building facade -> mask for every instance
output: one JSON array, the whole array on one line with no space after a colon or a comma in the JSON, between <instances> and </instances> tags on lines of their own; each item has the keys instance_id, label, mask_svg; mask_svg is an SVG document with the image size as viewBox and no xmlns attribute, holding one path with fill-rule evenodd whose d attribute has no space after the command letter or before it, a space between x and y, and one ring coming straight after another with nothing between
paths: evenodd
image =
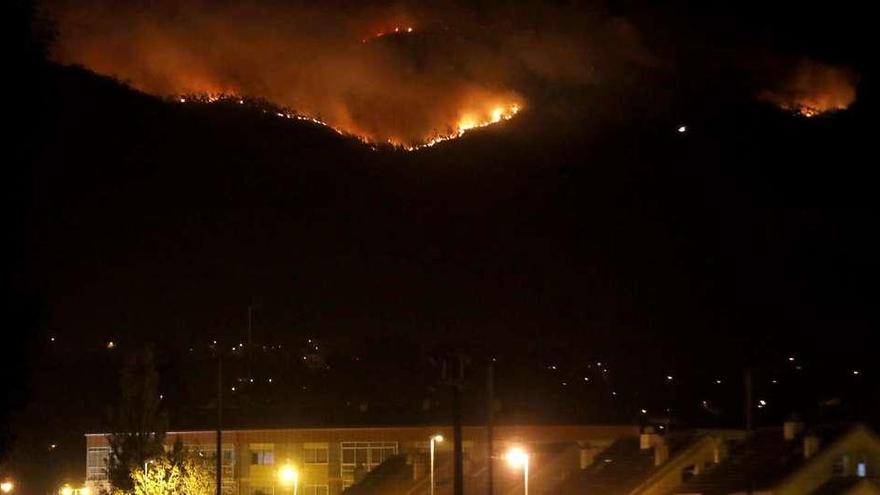
<instances>
[{"instance_id":1,"label":"building facade","mask_svg":"<svg viewBox=\"0 0 880 495\"><path fill-rule=\"evenodd\" d=\"M279 486L277 478L279 466L294 465L299 474L297 495L338 495L388 460L401 456L424 457L428 451L431 437L440 433L448 440L438 445L438 458L449 459L452 446L452 427L434 427L315 428L223 431L222 439L223 492L230 495L280 495L293 492L291 488ZM594 455L621 437L638 435L638 428L633 426L499 426L494 429L495 449L497 453L512 445L535 446L566 443L577 444L588 455ZM110 450L106 434L86 434L86 484L96 493L108 489L107 464ZM187 432L169 432L166 437L166 448L179 439L187 450L213 456L216 451L216 433L212 431L191 431ZM487 454L486 427L464 427L462 434L465 465L486 459Z\"/></svg>"}]
</instances>

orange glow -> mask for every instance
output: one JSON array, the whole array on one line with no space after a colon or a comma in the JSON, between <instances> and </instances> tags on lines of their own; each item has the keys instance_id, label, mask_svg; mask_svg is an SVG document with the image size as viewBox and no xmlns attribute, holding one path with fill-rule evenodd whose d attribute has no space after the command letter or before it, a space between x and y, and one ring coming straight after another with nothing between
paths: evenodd
<instances>
[{"instance_id":1,"label":"orange glow","mask_svg":"<svg viewBox=\"0 0 880 495\"><path fill-rule=\"evenodd\" d=\"M341 135L355 138L365 144L371 145L384 144L407 151L414 151L428 147L460 137L469 131L500 123L513 118L522 108L520 103L496 103L483 104L473 103L476 108L463 110L454 125L450 126L447 132L426 135L422 141L411 143L391 137L381 140L369 135L337 126L331 123L312 116L301 114L291 110L273 111L274 115L281 118L310 122L328 128ZM244 104L246 100L239 96L230 94L179 95L172 100L180 103L201 104L230 101L240 104Z\"/></svg>"},{"instance_id":2,"label":"orange glow","mask_svg":"<svg viewBox=\"0 0 880 495\"><path fill-rule=\"evenodd\" d=\"M856 86L857 78L852 72L844 68L834 66L811 60L804 60L795 69L792 74L779 89L762 91L759 95L759 99L773 104L782 109L803 117L809 118L828 113L847 109L857 98Z\"/></svg>"}]
</instances>

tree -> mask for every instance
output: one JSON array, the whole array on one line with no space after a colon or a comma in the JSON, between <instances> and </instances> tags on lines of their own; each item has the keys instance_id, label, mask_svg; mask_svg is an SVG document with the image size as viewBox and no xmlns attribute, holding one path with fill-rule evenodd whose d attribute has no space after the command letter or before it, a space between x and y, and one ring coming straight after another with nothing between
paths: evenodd
<instances>
[{"instance_id":1,"label":"tree","mask_svg":"<svg viewBox=\"0 0 880 495\"><path fill-rule=\"evenodd\" d=\"M133 356L122 369L120 377L120 401L116 408L110 412L111 433L108 438L111 449L108 466L110 484L117 490L130 491L134 488L132 474L149 460L158 458L164 454L163 445L167 421L161 409L158 388L158 374L155 368L152 350L147 348L142 356Z\"/></svg>"},{"instance_id":2,"label":"tree","mask_svg":"<svg viewBox=\"0 0 880 495\"><path fill-rule=\"evenodd\" d=\"M189 456L184 459L182 471L183 475L181 479L181 492L185 495L210 495L214 493L216 480L215 475L215 464L209 457L193 456Z\"/></svg>"},{"instance_id":3,"label":"tree","mask_svg":"<svg viewBox=\"0 0 880 495\"><path fill-rule=\"evenodd\" d=\"M214 483L213 472L210 459L199 455L184 454L177 463L173 454L150 460L145 473L143 466L134 470L131 475L133 487L130 491L116 490L113 495L211 495L214 491Z\"/></svg>"}]
</instances>

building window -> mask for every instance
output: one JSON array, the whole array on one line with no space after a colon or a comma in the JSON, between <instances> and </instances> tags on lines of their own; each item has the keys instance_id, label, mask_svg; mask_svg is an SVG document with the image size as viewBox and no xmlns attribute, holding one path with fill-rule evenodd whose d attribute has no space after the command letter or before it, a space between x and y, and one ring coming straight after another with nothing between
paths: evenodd
<instances>
[{"instance_id":1,"label":"building window","mask_svg":"<svg viewBox=\"0 0 880 495\"><path fill-rule=\"evenodd\" d=\"M234 477L235 461L235 456L234 445L225 443L222 447L222 476L224 480L230 480ZM216 445L212 444L189 444L184 446L184 449L188 454L211 460L211 468L214 469L216 460L215 456L216 450Z\"/></svg>"},{"instance_id":2,"label":"building window","mask_svg":"<svg viewBox=\"0 0 880 495\"><path fill-rule=\"evenodd\" d=\"M347 488L359 481L361 477L391 457L398 454L398 442L341 442L341 448L342 460L340 468L340 472L343 483L343 488Z\"/></svg>"},{"instance_id":3,"label":"building window","mask_svg":"<svg viewBox=\"0 0 880 495\"><path fill-rule=\"evenodd\" d=\"M304 485L300 491L304 495L329 495L329 485Z\"/></svg>"},{"instance_id":4,"label":"building window","mask_svg":"<svg viewBox=\"0 0 880 495\"><path fill-rule=\"evenodd\" d=\"M273 444L251 444L249 449L250 451L250 457L251 465L270 465L274 464Z\"/></svg>"},{"instance_id":5,"label":"building window","mask_svg":"<svg viewBox=\"0 0 880 495\"><path fill-rule=\"evenodd\" d=\"M867 476L867 468L866 463L862 462L859 462L857 466L857 473L858 477L863 478Z\"/></svg>"},{"instance_id":6,"label":"building window","mask_svg":"<svg viewBox=\"0 0 880 495\"><path fill-rule=\"evenodd\" d=\"M93 447L87 449L87 481L104 481L108 479L108 466L110 451L110 447Z\"/></svg>"},{"instance_id":7,"label":"building window","mask_svg":"<svg viewBox=\"0 0 880 495\"><path fill-rule=\"evenodd\" d=\"M328 446L325 444L305 444L303 448L303 462L306 464L328 464Z\"/></svg>"}]
</instances>

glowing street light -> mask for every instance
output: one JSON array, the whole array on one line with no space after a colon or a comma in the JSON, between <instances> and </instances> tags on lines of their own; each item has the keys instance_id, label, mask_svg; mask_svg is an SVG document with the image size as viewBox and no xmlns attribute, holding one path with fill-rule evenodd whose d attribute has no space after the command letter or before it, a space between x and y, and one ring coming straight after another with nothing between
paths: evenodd
<instances>
[{"instance_id":1,"label":"glowing street light","mask_svg":"<svg viewBox=\"0 0 880 495\"><path fill-rule=\"evenodd\" d=\"M434 471L435 461L435 443L443 443L444 437L440 434L435 434L430 439L430 494L434 495L435 485L435 475Z\"/></svg>"},{"instance_id":2,"label":"glowing street light","mask_svg":"<svg viewBox=\"0 0 880 495\"><path fill-rule=\"evenodd\" d=\"M67 485L64 485L61 489L60 491L61 495L74 495L74 490L71 486Z\"/></svg>"},{"instance_id":3,"label":"glowing street light","mask_svg":"<svg viewBox=\"0 0 880 495\"><path fill-rule=\"evenodd\" d=\"M523 469L524 485L524 495L528 495L529 485L529 455L522 448L514 447L509 450L505 456L508 463L513 469Z\"/></svg>"},{"instance_id":4,"label":"glowing street light","mask_svg":"<svg viewBox=\"0 0 880 495\"><path fill-rule=\"evenodd\" d=\"M293 487L293 493L296 495L298 488L299 474L297 470L293 465L288 463L282 466L278 471L278 482L284 487Z\"/></svg>"},{"instance_id":5,"label":"glowing street light","mask_svg":"<svg viewBox=\"0 0 880 495\"><path fill-rule=\"evenodd\" d=\"M13 482L9 480L6 480L1 483L0 484L0 492L5 493L3 494L10 493L14 490L15 486Z\"/></svg>"}]
</instances>

